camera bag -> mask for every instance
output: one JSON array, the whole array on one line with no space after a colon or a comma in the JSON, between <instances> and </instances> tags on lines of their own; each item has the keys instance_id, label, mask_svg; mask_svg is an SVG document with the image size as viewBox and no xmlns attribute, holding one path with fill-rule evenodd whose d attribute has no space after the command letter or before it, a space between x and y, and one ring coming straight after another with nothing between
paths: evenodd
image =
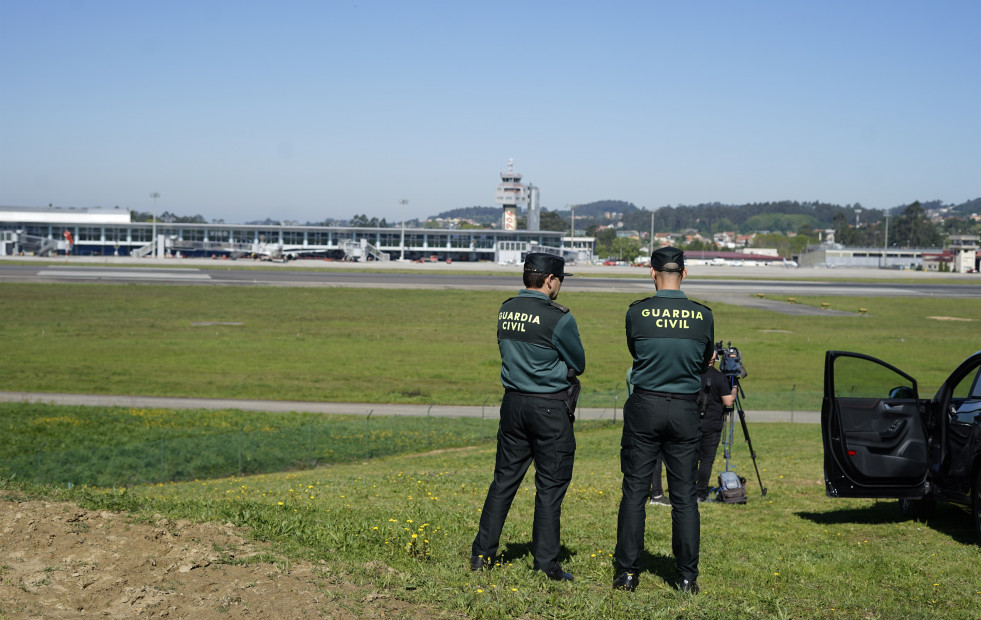
<instances>
[{"instance_id":1,"label":"camera bag","mask_svg":"<svg viewBox=\"0 0 981 620\"><path fill-rule=\"evenodd\" d=\"M719 474L718 480L719 484L719 490L717 494L717 500L724 503L737 504L745 504L747 500L745 489L746 479L730 471L726 471Z\"/></svg>"}]
</instances>

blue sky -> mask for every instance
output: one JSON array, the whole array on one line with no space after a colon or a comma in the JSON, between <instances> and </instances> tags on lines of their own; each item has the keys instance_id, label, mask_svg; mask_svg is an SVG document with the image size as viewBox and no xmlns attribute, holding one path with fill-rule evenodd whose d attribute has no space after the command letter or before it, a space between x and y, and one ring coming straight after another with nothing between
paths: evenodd
<instances>
[{"instance_id":1,"label":"blue sky","mask_svg":"<svg viewBox=\"0 0 981 620\"><path fill-rule=\"evenodd\" d=\"M238 223L268 217L306 222L364 214L399 221L401 199L409 199L406 217L422 217L457 207L493 204L494 190L508 161L540 190L543 207L555 210L603 199L625 200L646 208L707 202L818 201L880 209L928 199L954 204L981 196L981 1L781 1L611 2L233 1L0 0L0 205L153 208L149 193L159 191L158 210Z\"/></svg>"}]
</instances>

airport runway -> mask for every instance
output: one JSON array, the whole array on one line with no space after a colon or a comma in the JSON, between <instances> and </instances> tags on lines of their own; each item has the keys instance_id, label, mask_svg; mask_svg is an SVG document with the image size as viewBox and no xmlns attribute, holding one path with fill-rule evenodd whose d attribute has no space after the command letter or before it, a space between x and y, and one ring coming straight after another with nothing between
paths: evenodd
<instances>
[{"instance_id":1,"label":"airport runway","mask_svg":"<svg viewBox=\"0 0 981 620\"><path fill-rule=\"evenodd\" d=\"M247 268L257 264L244 261L231 262L196 259L143 260L138 264L105 258L89 259L57 257L46 264L38 261L0 260L0 282L86 283L306 287L341 287L492 290L513 291L521 288L519 267L488 264L360 264L302 261L286 264L263 264L264 268ZM981 279L975 274L933 274L880 270L692 267L683 289L690 297L709 302L735 303L788 314L852 314L837 310L824 310L801 304L788 303L788 297L868 296L958 298L981 298ZM648 269L577 266L578 273L564 282L566 292L600 292L627 293L638 298L654 292Z\"/></svg>"}]
</instances>

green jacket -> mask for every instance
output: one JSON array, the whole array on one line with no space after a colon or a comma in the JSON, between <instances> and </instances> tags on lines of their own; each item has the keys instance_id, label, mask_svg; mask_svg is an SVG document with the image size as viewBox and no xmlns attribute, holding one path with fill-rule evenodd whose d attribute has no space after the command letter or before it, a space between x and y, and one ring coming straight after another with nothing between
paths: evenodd
<instances>
[{"instance_id":1,"label":"green jacket","mask_svg":"<svg viewBox=\"0 0 981 620\"><path fill-rule=\"evenodd\" d=\"M633 357L631 380L634 386L647 390L679 394L696 394L701 388L700 376L708 367L712 357L714 337L714 318L709 307L690 300L680 290L663 290L651 297L633 302L626 313L626 333L628 349Z\"/></svg>"},{"instance_id":2,"label":"green jacket","mask_svg":"<svg viewBox=\"0 0 981 620\"><path fill-rule=\"evenodd\" d=\"M501 360L501 380L504 388L533 393L554 393L567 389L570 385L570 372L576 377L585 371L585 355L575 320L567 308L550 300L545 293L524 289L518 295L505 301L499 311L497 334Z\"/></svg>"}]
</instances>

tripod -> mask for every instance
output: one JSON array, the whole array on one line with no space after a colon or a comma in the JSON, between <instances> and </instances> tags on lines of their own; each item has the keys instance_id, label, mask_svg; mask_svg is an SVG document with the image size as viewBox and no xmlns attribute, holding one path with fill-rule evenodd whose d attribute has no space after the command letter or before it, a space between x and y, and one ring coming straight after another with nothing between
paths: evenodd
<instances>
[{"instance_id":1,"label":"tripod","mask_svg":"<svg viewBox=\"0 0 981 620\"><path fill-rule=\"evenodd\" d=\"M738 414L744 437L749 448L754 467L761 490L761 496L765 497L767 493L767 488L763 486L756 460L756 455L752 445L745 417L745 413L741 405L740 396L745 396L739 381L738 376L726 374L731 388L736 388L736 393L735 400L732 411ZM726 461L726 471L729 471L730 459L730 451L735 424L735 420L732 416L731 412L727 412L724 419L723 434L725 438L724 445L724 453Z\"/></svg>"}]
</instances>

